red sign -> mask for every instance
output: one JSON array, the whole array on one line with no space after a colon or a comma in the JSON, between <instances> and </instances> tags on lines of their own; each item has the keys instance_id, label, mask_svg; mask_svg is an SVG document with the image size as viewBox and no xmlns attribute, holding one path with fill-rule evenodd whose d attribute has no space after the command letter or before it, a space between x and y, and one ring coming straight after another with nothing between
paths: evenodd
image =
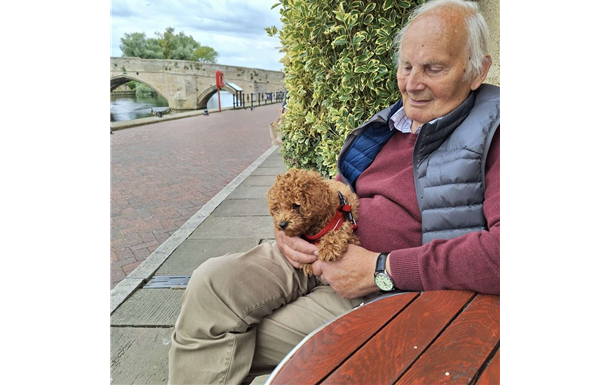
<instances>
[{"instance_id":1,"label":"red sign","mask_svg":"<svg viewBox=\"0 0 610 385\"><path fill-rule=\"evenodd\" d=\"M223 73L219 70L217 70L216 73L216 84L218 88L221 88L225 86Z\"/></svg>"}]
</instances>

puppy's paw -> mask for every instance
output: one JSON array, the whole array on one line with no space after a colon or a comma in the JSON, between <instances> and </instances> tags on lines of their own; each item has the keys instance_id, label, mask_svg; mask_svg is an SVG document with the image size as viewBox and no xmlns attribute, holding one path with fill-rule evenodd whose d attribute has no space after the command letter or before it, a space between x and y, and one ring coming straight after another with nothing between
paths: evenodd
<instances>
[{"instance_id":1,"label":"puppy's paw","mask_svg":"<svg viewBox=\"0 0 610 385\"><path fill-rule=\"evenodd\" d=\"M320 245L318 246L319 254L319 260L326 262L331 262L339 259L347 248L347 244L328 242L320 242Z\"/></svg>"}]
</instances>

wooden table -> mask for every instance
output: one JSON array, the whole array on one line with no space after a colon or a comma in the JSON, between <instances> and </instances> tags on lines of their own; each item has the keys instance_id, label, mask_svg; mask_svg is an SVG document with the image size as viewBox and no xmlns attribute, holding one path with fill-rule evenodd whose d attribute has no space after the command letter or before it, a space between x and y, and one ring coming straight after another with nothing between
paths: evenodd
<instances>
[{"instance_id":1,"label":"wooden table","mask_svg":"<svg viewBox=\"0 0 610 385\"><path fill-rule=\"evenodd\" d=\"M312 333L283 360L268 379L267 384L279 385L292 384L369 384L373 385L392 384L499 384L500 352L500 297L464 291L431 291L420 293L409 292L388 295L353 310Z\"/></svg>"}]
</instances>

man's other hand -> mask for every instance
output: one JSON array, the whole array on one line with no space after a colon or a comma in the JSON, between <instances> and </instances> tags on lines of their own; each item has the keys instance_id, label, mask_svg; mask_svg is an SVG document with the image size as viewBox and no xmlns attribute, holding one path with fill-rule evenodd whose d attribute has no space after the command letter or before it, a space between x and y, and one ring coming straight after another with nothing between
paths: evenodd
<instances>
[{"instance_id":1,"label":"man's other hand","mask_svg":"<svg viewBox=\"0 0 610 385\"><path fill-rule=\"evenodd\" d=\"M291 265L297 268L301 268L301 265L307 263L312 263L318 260L318 251L316 246L297 236L291 237L286 236L283 231L274 228L274 233L278 248Z\"/></svg>"},{"instance_id":2,"label":"man's other hand","mask_svg":"<svg viewBox=\"0 0 610 385\"><path fill-rule=\"evenodd\" d=\"M341 297L348 299L352 299L361 297L379 290L374 281L374 275L378 253L370 251L361 247L350 244L344 254L338 261L330 262L314 261L313 268L314 275L320 276L321 281L328 283Z\"/></svg>"}]
</instances>

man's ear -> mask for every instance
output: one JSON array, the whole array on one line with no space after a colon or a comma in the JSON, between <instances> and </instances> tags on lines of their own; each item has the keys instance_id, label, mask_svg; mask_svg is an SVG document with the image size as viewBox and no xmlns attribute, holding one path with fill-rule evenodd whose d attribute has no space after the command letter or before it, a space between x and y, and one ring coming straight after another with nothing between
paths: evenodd
<instances>
[{"instance_id":1,"label":"man's ear","mask_svg":"<svg viewBox=\"0 0 610 385\"><path fill-rule=\"evenodd\" d=\"M484 55L484 59L482 65L482 69L481 73L472 80L471 86L471 90L473 91L479 88L485 79L487 75L492 63L492 59L490 55L488 54Z\"/></svg>"}]
</instances>

